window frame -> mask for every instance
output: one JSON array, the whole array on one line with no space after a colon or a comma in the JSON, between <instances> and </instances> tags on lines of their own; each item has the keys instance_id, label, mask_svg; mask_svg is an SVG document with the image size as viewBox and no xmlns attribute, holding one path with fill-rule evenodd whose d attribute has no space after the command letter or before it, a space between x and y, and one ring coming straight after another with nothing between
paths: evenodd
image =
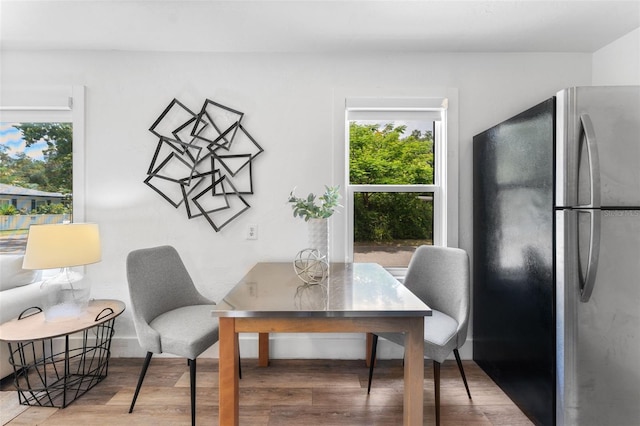
<instances>
[{"instance_id":1,"label":"window frame","mask_svg":"<svg viewBox=\"0 0 640 426\"><path fill-rule=\"evenodd\" d=\"M15 88L3 89L0 107L0 122L67 122L72 123L73 147L73 205L73 222L84 222L85 216L85 86L79 86L67 87Z\"/></svg>"},{"instance_id":2,"label":"window frame","mask_svg":"<svg viewBox=\"0 0 640 426\"><path fill-rule=\"evenodd\" d=\"M400 90L372 90L365 98L361 96L362 90L335 89L334 99L336 114L334 120L335 137L334 154L337 166L334 170L334 180L343 184L345 211L342 220L334 222L335 234L342 234L342 239L338 237L332 249L338 254L342 248L345 262L353 262L353 234L354 227L353 210L353 197L355 192L394 192L432 192L434 196L434 245L458 247L458 91L453 88L436 88L421 90L406 89ZM428 111L437 111L441 114L438 129L434 135L434 185L350 185L349 180L349 110L355 109L376 111L382 109L411 110L422 109ZM406 268L388 268L395 276L402 276Z\"/></svg>"}]
</instances>

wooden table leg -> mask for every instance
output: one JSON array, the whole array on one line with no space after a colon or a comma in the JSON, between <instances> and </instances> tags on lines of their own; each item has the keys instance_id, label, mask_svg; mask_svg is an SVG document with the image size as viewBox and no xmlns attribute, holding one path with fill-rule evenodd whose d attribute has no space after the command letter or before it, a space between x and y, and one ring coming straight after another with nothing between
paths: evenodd
<instances>
[{"instance_id":1,"label":"wooden table leg","mask_svg":"<svg viewBox=\"0 0 640 426\"><path fill-rule=\"evenodd\" d=\"M405 336L405 356L404 379L404 411L403 422L404 426L423 425L423 395L424 373L424 319L420 317L406 318L410 326Z\"/></svg>"},{"instance_id":2,"label":"wooden table leg","mask_svg":"<svg viewBox=\"0 0 640 426\"><path fill-rule=\"evenodd\" d=\"M239 381L238 342L238 334L235 330L235 318L220 317L219 322L219 425L224 426L235 426L239 425Z\"/></svg>"},{"instance_id":3,"label":"wooden table leg","mask_svg":"<svg viewBox=\"0 0 640 426\"><path fill-rule=\"evenodd\" d=\"M258 367L267 367L269 364L269 333L259 333L259 348Z\"/></svg>"},{"instance_id":4,"label":"wooden table leg","mask_svg":"<svg viewBox=\"0 0 640 426\"><path fill-rule=\"evenodd\" d=\"M366 367L370 367L370 361L372 348L373 340L373 334L371 333L366 333L366 340L365 361ZM374 361L374 367L375 365L375 359Z\"/></svg>"}]
</instances>

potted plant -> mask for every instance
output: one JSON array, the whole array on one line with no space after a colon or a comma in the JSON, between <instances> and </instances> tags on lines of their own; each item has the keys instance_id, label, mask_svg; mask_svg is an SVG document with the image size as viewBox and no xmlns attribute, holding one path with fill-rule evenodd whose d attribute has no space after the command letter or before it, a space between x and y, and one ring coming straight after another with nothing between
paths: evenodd
<instances>
[{"instance_id":1,"label":"potted plant","mask_svg":"<svg viewBox=\"0 0 640 426\"><path fill-rule=\"evenodd\" d=\"M316 203L316 195L311 193L305 198L296 197L294 193L295 189L290 192L288 202L292 204L293 216L303 218L307 222L311 219L327 219L332 216L337 207L341 207L338 202L340 197L339 190L339 186L325 186L325 193L318 198L319 204Z\"/></svg>"},{"instance_id":2,"label":"potted plant","mask_svg":"<svg viewBox=\"0 0 640 426\"><path fill-rule=\"evenodd\" d=\"M293 216L303 218L308 224L309 248L315 249L319 251L322 257L325 257L328 263L329 255L329 243L328 220L333 214L338 207L341 207L339 203L340 196L339 191L339 186L325 186L325 193L318 197L311 192L306 198L297 197L294 193L295 189L290 192L288 200L293 210Z\"/></svg>"}]
</instances>

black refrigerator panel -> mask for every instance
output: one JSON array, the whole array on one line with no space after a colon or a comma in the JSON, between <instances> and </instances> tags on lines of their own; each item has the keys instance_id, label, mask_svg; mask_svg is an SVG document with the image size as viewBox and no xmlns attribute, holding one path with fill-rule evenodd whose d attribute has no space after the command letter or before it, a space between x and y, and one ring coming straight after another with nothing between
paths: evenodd
<instances>
[{"instance_id":1,"label":"black refrigerator panel","mask_svg":"<svg viewBox=\"0 0 640 426\"><path fill-rule=\"evenodd\" d=\"M473 358L534 423L541 425L554 425L555 386L554 382L555 342L553 263L554 189L554 170L553 166L555 115L555 98L551 98L473 138L474 181L473 341Z\"/></svg>"}]
</instances>

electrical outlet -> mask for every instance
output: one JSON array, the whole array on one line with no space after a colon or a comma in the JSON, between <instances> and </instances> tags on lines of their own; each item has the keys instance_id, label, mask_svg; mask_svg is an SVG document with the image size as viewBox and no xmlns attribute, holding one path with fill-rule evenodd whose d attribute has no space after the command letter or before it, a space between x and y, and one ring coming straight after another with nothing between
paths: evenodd
<instances>
[{"instance_id":1,"label":"electrical outlet","mask_svg":"<svg viewBox=\"0 0 640 426\"><path fill-rule=\"evenodd\" d=\"M258 231L257 224L248 224L247 227L246 239L251 240L257 240L258 238Z\"/></svg>"}]
</instances>

